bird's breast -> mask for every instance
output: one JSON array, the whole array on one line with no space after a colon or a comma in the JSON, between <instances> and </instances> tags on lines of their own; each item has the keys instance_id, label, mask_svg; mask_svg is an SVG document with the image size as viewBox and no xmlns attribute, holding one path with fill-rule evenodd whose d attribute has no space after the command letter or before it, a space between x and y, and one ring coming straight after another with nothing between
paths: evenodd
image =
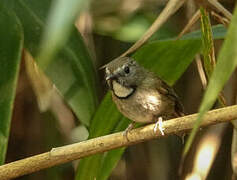
<instances>
[{"instance_id":1,"label":"bird's breast","mask_svg":"<svg viewBox=\"0 0 237 180\"><path fill-rule=\"evenodd\" d=\"M140 103L143 108L148 110L149 111L154 111L154 112L158 110L158 109L161 105L161 100L157 94L148 94L150 93L146 94L139 95L137 101Z\"/></svg>"},{"instance_id":2,"label":"bird's breast","mask_svg":"<svg viewBox=\"0 0 237 180\"><path fill-rule=\"evenodd\" d=\"M118 108L125 116L134 121L139 122L144 122L146 123L155 121L154 116L159 115L163 109L163 103L162 98L159 93L158 94L156 90L150 89L146 89L144 90L137 88L133 95L125 99L118 99L114 94L113 97L114 101L116 104Z\"/></svg>"}]
</instances>

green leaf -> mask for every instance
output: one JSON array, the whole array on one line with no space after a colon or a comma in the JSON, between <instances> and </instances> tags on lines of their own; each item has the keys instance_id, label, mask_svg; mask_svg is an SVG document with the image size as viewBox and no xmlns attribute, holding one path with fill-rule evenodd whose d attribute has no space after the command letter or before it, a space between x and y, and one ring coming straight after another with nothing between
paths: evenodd
<instances>
[{"instance_id":1,"label":"green leaf","mask_svg":"<svg viewBox=\"0 0 237 180\"><path fill-rule=\"evenodd\" d=\"M17 83L19 68L23 43L23 34L21 25L15 14L8 11L0 5L0 40L1 38L0 45L0 72L1 76L0 77L0 164L4 163L6 153L10 128L10 125L12 113L15 94Z\"/></svg>"},{"instance_id":2,"label":"green leaf","mask_svg":"<svg viewBox=\"0 0 237 180\"><path fill-rule=\"evenodd\" d=\"M212 26L213 38L216 39L224 39L226 35L226 31L227 31L225 27L224 26L219 24L219 25ZM200 39L202 38L202 34L201 30L198 30L187 34L181 37L183 38L180 39L184 40L193 39Z\"/></svg>"},{"instance_id":3,"label":"green leaf","mask_svg":"<svg viewBox=\"0 0 237 180\"><path fill-rule=\"evenodd\" d=\"M111 93L107 93L96 112L91 124L89 131L89 138L93 138L109 134L116 126L118 122L122 117L120 112L117 109L116 105L112 102Z\"/></svg>"},{"instance_id":4,"label":"green leaf","mask_svg":"<svg viewBox=\"0 0 237 180\"><path fill-rule=\"evenodd\" d=\"M135 53L134 58L139 61L139 63L159 74L160 76L171 84L173 84L182 74L186 69L193 59L196 53L201 50L201 40L182 40L176 41L170 40L168 41L157 41L150 43L146 45L140 49ZM94 117L90 129L90 138L96 137L108 134L112 132L124 130L128 125L129 121L120 114L111 99L110 92L105 97ZM121 149L113 150L101 155L95 155L81 160L79 166L77 170L77 174L76 179L78 180L91 179L95 178L99 180L103 180L108 178L111 172L119 160L124 151L124 148Z\"/></svg>"},{"instance_id":5,"label":"green leaf","mask_svg":"<svg viewBox=\"0 0 237 180\"><path fill-rule=\"evenodd\" d=\"M71 107L80 121L84 123L85 125L89 125L90 120L96 109L98 102L98 98L97 94L98 88L98 82L96 74L91 58L83 41L78 31L73 26L72 32L66 44L59 52L51 61L47 68L43 67L45 65L39 64L40 68L44 68L46 74L56 86L57 88L64 97L66 101ZM35 58L38 53L39 45L43 29L46 27L46 16L48 13L51 2L50 0L44 0L40 1L34 0L15 0L14 3L14 9L16 13L20 19L22 23L24 28L25 46Z\"/></svg>"},{"instance_id":6,"label":"green leaf","mask_svg":"<svg viewBox=\"0 0 237 180\"><path fill-rule=\"evenodd\" d=\"M201 40L178 40L176 41L170 40L168 41L156 41L148 44L144 46L140 49L134 54L134 58L142 65L146 68L151 70L157 73L161 78L161 79L165 80L168 84L173 85L183 73L187 68L192 61L196 53L200 52L201 48Z\"/></svg>"},{"instance_id":7,"label":"green leaf","mask_svg":"<svg viewBox=\"0 0 237 180\"><path fill-rule=\"evenodd\" d=\"M98 109L92 121L89 132L89 138L92 138L108 134L114 130L117 124L121 121L125 121L122 117L121 113L119 112L118 111L115 105L112 101L111 97L111 93L108 93L103 100ZM82 159L79 164L77 171L76 178L77 180L86 179L93 179L98 176L98 173L102 170L100 170L101 165L104 155L94 155L87 158ZM125 128L127 127L122 127Z\"/></svg>"},{"instance_id":8,"label":"green leaf","mask_svg":"<svg viewBox=\"0 0 237 180\"><path fill-rule=\"evenodd\" d=\"M237 50L236 52L237 44L237 8L235 8L234 14L231 21L226 37L220 52L218 56L216 67L213 72L211 76L210 81L199 109L199 113L196 122L185 146L184 152L183 153L183 157L185 157L188 152L188 151L201 123L204 115L213 105L220 92L231 75L235 69L237 65Z\"/></svg>"},{"instance_id":9,"label":"green leaf","mask_svg":"<svg viewBox=\"0 0 237 180\"><path fill-rule=\"evenodd\" d=\"M110 151L106 153L103 159L101 166L101 170L99 172L98 176L98 180L104 180L108 179L108 178L112 171L116 166L118 162L123 154L125 150L125 148L118 148L120 149L115 149ZM129 124L129 120L127 118L123 117L120 121L115 130L113 131L116 132L123 130L127 128Z\"/></svg>"},{"instance_id":10,"label":"green leaf","mask_svg":"<svg viewBox=\"0 0 237 180\"><path fill-rule=\"evenodd\" d=\"M203 57L203 61L205 72L207 76L208 81L212 72L215 66L216 65L214 41L213 33L212 31L211 24L208 12L205 9L201 8L200 7L201 16L201 20L202 38L202 43L203 49L202 53ZM221 106L224 107L225 103L225 101L221 95L221 93L218 98L218 101Z\"/></svg>"},{"instance_id":11,"label":"green leaf","mask_svg":"<svg viewBox=\"0 0 237 180\"><path fill-rule=\"evenodd\" d=\"M213 71L215 64L214 49L213 37L212 32L210 20L207 11L202 8L200 8L201 16L201 23L202 35L203 53L203 59L205 71L208 77L208 79Z\"/></svg>"},{"instance_id":12,"label":"green leaf","mask_svg":"<svg viewBox=\"0 0 237 180\"><path fill-rule=\"evenodd\" d=\"M41 49L38 59L40 66L42 69L46 68L53 58L56 53L61 49L66 42L68 38L73 27L73 25L77 15L89 1L83 0L71 0L67 1L63 0L54 0L51 6L50 13L49 11L49 16L47 19L47 24L45 27L45 31L43 35L42 42L40 47Z\"/></svg>"}]
</instances>

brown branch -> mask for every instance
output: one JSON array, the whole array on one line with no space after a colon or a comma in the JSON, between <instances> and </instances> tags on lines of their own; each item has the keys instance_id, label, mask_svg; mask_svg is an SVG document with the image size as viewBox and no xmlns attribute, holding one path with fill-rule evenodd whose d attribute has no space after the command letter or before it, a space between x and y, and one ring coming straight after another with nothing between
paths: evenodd
<instances>
[{"instance_id":1,"label":"brown branch","mask_svg":"<svg viewBox=\"0 0 237 180\"><path fill-rule=\"evenodd\" d=\"M0 166L0 179L3 180L14 178L54 166L92 155L98 153L104 152L113 149L126 146L163 136L158 132L154 133L154 124L152 124L144 127L132 130L128 134L129 142L122 132L109 135L92 139L78 143L73 144L56 148L54 148L49 152L48 152L34 156L20 160ZM224 108L214 110L207 112L202 123L202 126L206 126L210 125L229 121L237 119L237 105ZM179 132L191 130L194 124L198 114L194 114L166 121L163 124L165 135L175 134Z\"/></svg>"}]
</instances>

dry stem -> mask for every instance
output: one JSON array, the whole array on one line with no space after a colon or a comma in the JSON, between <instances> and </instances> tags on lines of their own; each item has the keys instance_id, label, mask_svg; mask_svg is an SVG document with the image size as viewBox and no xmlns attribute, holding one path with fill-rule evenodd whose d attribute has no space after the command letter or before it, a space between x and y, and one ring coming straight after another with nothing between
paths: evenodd
<instances>
[{"instance_id":1,"label":"dry stem","mask_svg":"<svg viewBox=\"0 0 237 180\"><path fill-rule=\"evenodd\" d=\"M204 89L206 89L207 85L207 80L204 69L202 63L201 59L200 54L197 54L195 57L198 71L201 82Z\"/></svg>"},{"instance_id":2,"label":"dry stem","mask_svg":"<svg viewBox=\"0 0 237 180\"><path fill-rule=\"evenodd\" d=\"M217 1L215 0L208 0L208 2L220 12L227 18L229 19L227 20L231 20L232 16L232 14L224 7Z\"/></svg>"},{"instance_id":3,"label":"dry stem","mask_svg":"<svg viewBox=\"0 0 237 180\"><path fill-rule=\"evenodd\" d=\"M142 46L162 25L168 20L171 15L172 15L184 4L185 0L169 0L169 1L163 10L160 14L155 21L145 33L136 43L125 52L120 56L122 57L132 53Z\"/></svg>"},{"instance_id":4,"label":"dry stem","mask_svg":"<svg viewBox=\"0 0 237 180\"><path fill-rule=\"evenodd\" d=\"M193 16L191 18L187 24L184 28L179 34L177 37L177 39L179 39L187 32L188 32L197 21L200 17L201 13L200 15L200 10L197 10Z\"/></svg>"}]
</instances>

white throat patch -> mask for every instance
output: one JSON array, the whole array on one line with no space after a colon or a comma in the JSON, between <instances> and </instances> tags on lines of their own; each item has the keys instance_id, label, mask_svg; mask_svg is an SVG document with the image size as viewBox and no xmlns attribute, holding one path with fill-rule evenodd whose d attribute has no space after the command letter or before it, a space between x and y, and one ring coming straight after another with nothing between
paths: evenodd
<instances>
[{"instance_id":1,"label":"white throat patch","mask_svg":"<svg viewBox=\"0 0 237 180\"><path fill-rule=\"evenodd\" d=\"M114 80L112 82L113 90L114 94L120 98L125 98L132 94L134 91L134 89L132 88L128 88L123 86Z\"/></svg>"}]
</instances>

